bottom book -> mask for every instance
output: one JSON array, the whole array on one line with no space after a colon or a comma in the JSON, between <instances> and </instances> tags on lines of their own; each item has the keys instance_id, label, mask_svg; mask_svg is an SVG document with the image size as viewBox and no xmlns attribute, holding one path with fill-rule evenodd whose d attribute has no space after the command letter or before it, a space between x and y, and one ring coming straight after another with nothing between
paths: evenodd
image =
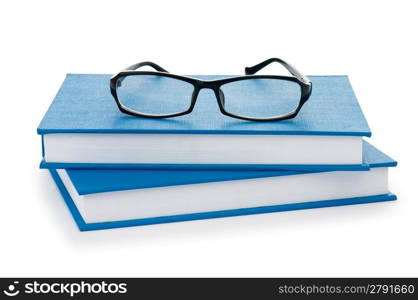
<instances>
[{"instance_id":1,"label":"bottom book","mask_svg":"<svg viewBox=\"0 0 418 300\"><path fill-rule=\"evenodd\" d=\"M272 171L207 171L187 170L180 171L172 170L108 170L50 169L51 174L61 193L76 223L81 231L144 225L193 220L305 209L396 200L396 196L388 191L388 167L396 166L396 162L369 144L365 143L363 153L364 158L370 166L370 171L326 171L322 172Z\"/></svg>"}]
</instances>

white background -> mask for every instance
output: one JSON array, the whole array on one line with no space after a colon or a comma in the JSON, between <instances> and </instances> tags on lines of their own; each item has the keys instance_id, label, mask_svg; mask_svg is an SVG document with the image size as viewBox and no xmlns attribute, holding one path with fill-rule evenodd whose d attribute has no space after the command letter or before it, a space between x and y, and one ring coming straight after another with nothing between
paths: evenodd
<instances>
[{"instance_id":1,"label":"white background","mask_svg":"<svg viewBox=\"0 0 418 300\"><path fill-rule=\"evenodd\" d=\"M146 1L74 1L3 1L0 5L1 146L0 253L0 276L418 276L417 215L418 211L417 186L417 153L416 138L418 118L417 37L418 23L416 1L229 1ZM67 72L114 73L126 66L139 61L151 60L178 74L242 74L244 67L275 56L288 60L306 74L348 74L373 132L371 142L399 161L399 166L390 173L390 189L400 197L396 202L259 215L80 233L74 223L47 171L38 169L41 153L40 137L36 135L36 129Z\"/></svg>"}]
</instances>

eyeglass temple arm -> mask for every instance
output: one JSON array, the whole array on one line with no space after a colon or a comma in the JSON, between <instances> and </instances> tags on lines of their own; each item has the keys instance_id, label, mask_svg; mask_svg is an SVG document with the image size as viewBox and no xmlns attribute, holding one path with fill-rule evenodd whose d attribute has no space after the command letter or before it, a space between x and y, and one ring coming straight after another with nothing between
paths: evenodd
<instances>
[{"instance_id":1,"label":"eyeglass temple arm","mask_svg":"<svg viewBox=\"0 0 418 300\"><path fill-rule=\"evenodd\" d=\"M283 60L278 58L271 58L258 64L254 66L245 68L245 74L248 75L252 75L256 73L261 70L261 69L274 62L277 62L284 66L288 71L300 81L301 81L306 84L310 84L310 80L307 78L295 68L291 65Z\"/></svg>"},{"instance_id":2,"label":"eyeglass temple arm","mask_svg":"<svg viewBox=\"0 0 418 300\"><path fill-rule=\"evenodd\" d=\"M147 62L142 62L129 66L123 70L126 71L132 71L142 67L149 66L153 68L157 71L162 72L169 73L169 72L160 66L152 62L146 61ZM124 77L117 79L117 86L121 86L122 83L125 78Z\"/></svg>"},{"instance_id":3,"label":"eyeglass temple arm","mask_svg":"<svg viewBox=\"0 0 418 300\"><path fill-rule=\"evenodd\" d=\"M125 70L135 70L142 67L147 66L149 66L155 69L156 71L168 73L169 72L160 66L152 62L147 61L145 62L141 62L130 66L124 69Z\"/></svg>"}]
</instances>

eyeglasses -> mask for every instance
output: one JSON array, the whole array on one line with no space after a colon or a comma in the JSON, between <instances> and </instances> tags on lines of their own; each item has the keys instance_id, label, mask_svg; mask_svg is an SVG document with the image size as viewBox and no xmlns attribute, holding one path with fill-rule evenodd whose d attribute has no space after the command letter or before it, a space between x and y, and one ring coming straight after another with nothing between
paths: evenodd
<instances>
[{"instance_id":1,"label":"eyeglasses","mask_svg":"<svg viewBox=\"0 0 418 300\"><path fill-rule=\"evenodd\" d=\"M228 116L240 119L254 121L276 121L294 118L299 112L305 102L309 99L312 89L312 83L292 66L279 58L271 58L257 65L245 68L245 76L231 77L212 80L205 80L172 74L153 62L142 62L131 66L111 77L110 82L110 90L121 112L134 116L150 118L166 118L184 115L192 112L197 100L200 90L205 88L213 90L221 113ZM293 76L253 75L273 62L277 62L284 66ZM156 71L137 71L137 69L146 66L152 67Z\"/></svg>"}]
</instances>

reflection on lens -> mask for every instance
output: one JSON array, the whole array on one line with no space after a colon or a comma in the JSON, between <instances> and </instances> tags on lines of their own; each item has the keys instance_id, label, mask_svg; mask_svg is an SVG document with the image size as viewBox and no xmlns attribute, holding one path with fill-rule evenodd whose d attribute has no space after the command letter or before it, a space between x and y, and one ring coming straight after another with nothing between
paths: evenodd
<instances>
[{"instance_id":1,"label":"reflection on lens","mask_svg":"<svg viewBox=\"0 0 418 300\"><path fill-rule=\"evenodd\" d=\"M292 112L298 107L301 96L301 88L299 84L293 81L274 79L247 79L224 84L221 88L224 94L225 99L224 108L229 113L240 116L254 118L267 118L278 117Z\"/></svg>"},{"instance_id":2,"label":"reflection on lens","mask_svg":"<svg viewBox=\"0 0 418 300\"><path fill-rule=\"evenodd\" d=\"M169 77L153 75L129 75L118 79L116 92L119 100L123 107L136 112L151 115L168 115L183 112L188 110L191 104L191 97L193 92L194 86L190 83Z\"/></svg>"}]
</instances>

